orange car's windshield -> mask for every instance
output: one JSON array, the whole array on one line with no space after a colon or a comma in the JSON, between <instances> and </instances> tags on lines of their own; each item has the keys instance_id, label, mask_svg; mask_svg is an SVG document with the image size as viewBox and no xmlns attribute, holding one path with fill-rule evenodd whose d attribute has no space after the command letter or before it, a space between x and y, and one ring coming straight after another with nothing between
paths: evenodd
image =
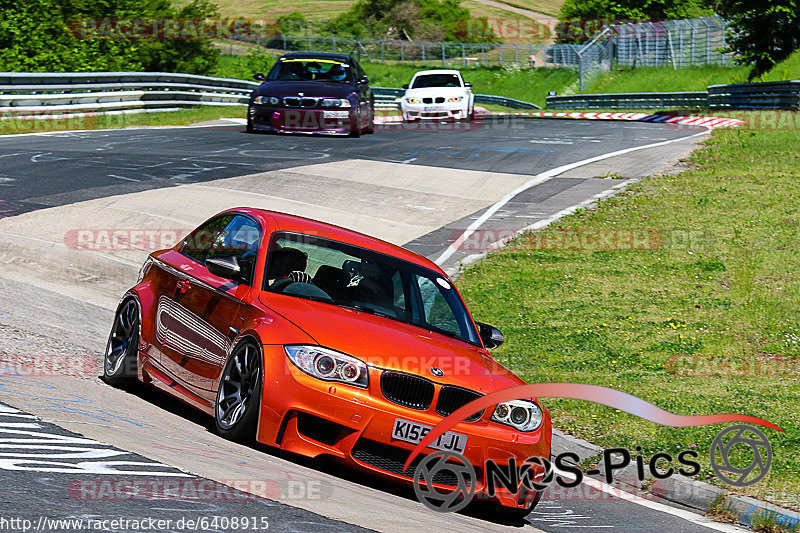
<instances>
[{"instance_id":1,"label":"orange car's windshield","mask_svg":"<svg viewBox=\"0 0 800 533\"><path fill-rule=\"evenodd\" d=\"M479 345L479 337L461 300L449 281L436 272L400 259L348 244L312 236L292 233L275 233L270 246L264 286L264 290L355 309L410 324Z\"/></svg>"}]
</instances>

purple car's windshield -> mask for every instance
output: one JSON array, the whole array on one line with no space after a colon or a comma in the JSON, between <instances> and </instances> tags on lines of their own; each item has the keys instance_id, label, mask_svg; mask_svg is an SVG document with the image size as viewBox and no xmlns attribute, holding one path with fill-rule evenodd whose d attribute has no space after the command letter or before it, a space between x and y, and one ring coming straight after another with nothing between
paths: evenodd
<instances>
[{"instance_id":1,"label":"purple car's windshield","mask_svg":"<svg viewBox=\"0 0 800 533\"><path fill-rule=\"evenodd\" d=\"M435 271L383 254L344 243L307 235L280 232L273 235L268 255L268 262L263 290L355 309L417 326L478 345L479 339L468 313L457 293L449 281Z\"/></svg>"},{"instance_id":2,"label":"purple car's windshield","mask_svg":"<svg viewBox=\"0 0 800 533\"><path fill-rule=\"evenodd\" d=\"M326 59L304 58L300 59L284 59L277 62L270 71L266 79L270 81L322 81L349 82L351 78L351 66L344 62Z\"/></svg>"}]
</instances>

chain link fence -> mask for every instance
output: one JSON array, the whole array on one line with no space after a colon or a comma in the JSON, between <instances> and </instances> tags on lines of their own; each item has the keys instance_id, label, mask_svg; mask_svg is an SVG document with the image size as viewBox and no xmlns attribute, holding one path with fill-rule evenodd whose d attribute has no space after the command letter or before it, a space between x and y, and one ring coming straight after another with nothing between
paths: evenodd
<instances>
[{"instance_id":1,"label":"chain link fence","mask_svg":"<svg viewBox=\"0 0 800 533\"><path fill-rule=\"evenodd\" d=\"M689 19L621 24L612 26L616 48L615 58L618 65L627 67L650 66L669 66L674 68L703 65L726 65L731 63L732 54L724 52L728 27L725 21L718 16Z\"/></svg>"},{"instance_id":2,"label":"chain link fence","mask_svg":"<svg viewBox=\"0 0 800 533\"><path fill-rule=\"evenodd\" d=\"M725 52L727 23L718 16L679 20L614 24L605 27L585 44L539 44L436 42L320 36L278 35L253 39L251 43L280 52L322 52L352 54L362 61L388 61L411 62L424 65L450 67L477 65L484 66L513 64L534 67L565 67L579 70L583 78L601 70L610 71L615 64L624 67L657 66L676 68L700 65L726 65L731 63L733 55Z\"/></svg>"}]
</instances>

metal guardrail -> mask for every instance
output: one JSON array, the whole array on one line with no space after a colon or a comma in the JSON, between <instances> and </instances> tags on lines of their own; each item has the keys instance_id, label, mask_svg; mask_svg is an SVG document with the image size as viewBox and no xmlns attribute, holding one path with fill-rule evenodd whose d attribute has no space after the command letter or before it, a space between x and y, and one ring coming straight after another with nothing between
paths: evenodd
<instances>
[{"instance_id":1,"label":"metal guardrail","mask_svg":"<svg viewBox=\"0 0 800 533\"><path fill-rule=\"evenodd\" d=\"M708 98L710 107L718 109L800 109L800 80L792 81L769 82L745 84L717 85L708 87Z\"/></svg>"},{"instance_id":2,"label":"metal guardrail","mask_svg":"<svg viewBox=\"0 0 800 533\"><path fill-rule=\"evenodd\" d=\"M602 109L606 110L625 109L683 108L708 108L708 92L696 92L642 93L588 94L561 96L548 96L546 100L548 109Z\"/></svg>"},{"instance_id":3,"label":"metal guardrail","mask_svg":"<svg viewBox=\"0 0 800 533\"><path fill-rule=\"evenodd\" d=\"M539 106L532 103L512 98L500 96L480 94L475 94L475 103L480 104L499 105L516 109L538 110L543 109ZM405 90L400 88L392 88L376 87L372 89L376 102L376 107L383 109L399 108L399 104L395 102L396 98L401 97L405 94Z\"/></svg>"},{"instance_id":4,"label":"metal guardrail","mask_svg":"<svg viewBox=\"0 0 800 533\"><path fill-rule=\"evenodd\" d=\"M171 108L195 105L241 105L247 103L250 93L259 83L242 80L183 74L126 72L81 73L22 73L0 72L0 113L6 114L41 113L67 113L89 111L109 111L167 107Z\"/></svg>"},{"instance_id":5,"label":"metal guardrail","mask_svg":"<svg viewBox=\"0 0 800 533\"><path fill-rule=\"evenodd\" d=\"M705 109L800 109L800 80L790 81L709 86L707 91L697 92L643 93L587 94L560 96L548 96L546 100L548 109L600 109L607 110L676 108Z\"/></svg>"}]
</instances>

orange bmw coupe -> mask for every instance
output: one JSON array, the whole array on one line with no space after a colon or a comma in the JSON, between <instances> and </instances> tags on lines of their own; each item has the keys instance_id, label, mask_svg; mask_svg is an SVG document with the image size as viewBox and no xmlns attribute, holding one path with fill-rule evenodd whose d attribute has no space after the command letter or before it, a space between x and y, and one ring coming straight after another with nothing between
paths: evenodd
<instances>
[{"instance_id":1,"label":"orange bmw coupe","mask_svg":"<svg viewBox=\"0 0 800 533\"><path fill-rule=\"evenodd\" d=\"M106 382L116 386L136 379L158 388L215 417L218 432L227 439L250 439L309 457L329 455L361 471L409 484L414 474L402 469L414 446L446 415L482 395L525 383L494 359L488 350L503 342L503 335L494 327L474 321L452 280L433 262L415 253L364 234L301 217L251 208L236 208L213 216L172 248L152 253L141 268L138 283L123 296L117 310L103 361ZM522 517L534 507L540 495L533 491L487 495L483 464L489 459L500 465L550 455L552 430L548 412L533 399L505 403L467 418L434 442L429 449L457 452L476 466L476 492L506 516ZM448 478L433 481L447 488Z\"/></svg>"}]
</instances>

